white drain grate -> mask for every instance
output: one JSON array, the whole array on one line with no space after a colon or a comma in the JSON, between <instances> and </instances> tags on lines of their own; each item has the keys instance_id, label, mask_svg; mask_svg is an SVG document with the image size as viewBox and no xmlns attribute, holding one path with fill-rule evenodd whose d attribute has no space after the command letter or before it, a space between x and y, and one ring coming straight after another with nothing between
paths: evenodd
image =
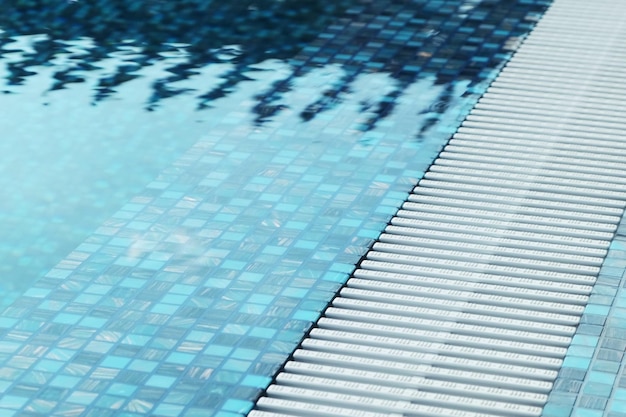
<instances>
[{"instance_id":1,"label":"white drain grate","mask_svg":"<svg viewBox=\"0 0 626 417\"><path fill-rule=\"evenodd\" d=\"M252 411L249 417L280 416L540 416L626 204L626 121L622 120L626 104L626 59L621 40L626 34L626 10L619 0L557 0L473 110L316 325Z\"/></svg>"}]
</instances>

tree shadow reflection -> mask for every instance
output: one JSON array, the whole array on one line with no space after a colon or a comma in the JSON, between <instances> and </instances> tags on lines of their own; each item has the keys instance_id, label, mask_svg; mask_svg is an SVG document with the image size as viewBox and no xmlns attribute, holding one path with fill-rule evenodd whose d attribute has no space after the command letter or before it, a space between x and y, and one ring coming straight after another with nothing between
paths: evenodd
<instances>
[{"instance_id":1,"label":"tree shadow reflection","mask_svg":"<svg viewBox=\"0 0 626 417\"><path fill-rule=\"evenodd\" d=\"M360 128L365 131L372 130L394 110L396 101L421 75L435 76L435 83L441 85L468 79L471 85L484 81L488 69L496 68L507 56L507 45L527 32L533 23L531 17L542 12L548 6L549 0L520 1L516 0L376 0L240 0L236 1L186 0L93 0L89 1L17 0L6 6L0 18L0 57L7 61L6 86L20 86L37 74L36 67L55 65L51 91L70 88L72 84L85 82L91 71L104 66L113 57L119 61L107 74L98 79L93 98L93 104L114 96L118 87L140 76L140 69L166 62L166 74L162 72L151 81L152 90L144 108L154 110L162 100L182 94L194 94L198 109L210 108L214 102L238 89L257 64L269 60L280 60L290 63L293 72L254 95L255 123L261 125L286 108L281 97L293 88L295 80L324 65L333 64L343 67L344 77L318 93L298 115L304 123L335 107L354 86L355 79L361 74L371 72L387 73L397 81L396 88L383 94L374 102L364 104L363 109L370 115ZM196 75L201 68L226 62L232 65L215 86L206 91L176 87L177 83ZM448 87L431 107L434 120L444 110L449 91ZM43 34L25 50L20 50L19 36ZM10 59L16 53L21 59Z\"/></svg>"}]
</instances>

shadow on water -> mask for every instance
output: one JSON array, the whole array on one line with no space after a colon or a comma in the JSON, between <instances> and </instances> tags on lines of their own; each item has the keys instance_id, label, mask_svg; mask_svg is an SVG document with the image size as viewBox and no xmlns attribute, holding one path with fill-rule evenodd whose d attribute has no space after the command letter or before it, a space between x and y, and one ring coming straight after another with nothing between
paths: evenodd
<instances>
[{"instance_id":1,"label":"shadow on water","mask_svg":"<svg viewBox=\"0 0 626 417\"><path fill-rule=\"evenodd\" d=\"M92 69L102 60L117 52L135 48L140 51L130 64L120 67L109 77L101 79L94 101L105 99L113 93L116 87L136 77L134 70L166 59L173 53L184 50L188 60L167 69L171 74L153 83L154 94L147 106L155 105L158 101L183 92L167 87L169 83L185 79L194 73L195 69L213 63L234 62L238 67L225 76L223 84L212 91L199 94L199 106L226 94L242 80L242 70L251 65L270 59L289 59L355 1L328 1L262 0L233 2L198 0L161 1L157 0L133 1L116 0L96 1L40 1L16 1L6 7L0 19L0 27L5 30L3 43L8 43L13 35L46 34L46 38L39 40L23 61L11 63L8 84L21 84L33 73L27 68L48 63L58 54L66 52L67 47L64 41L87 38L93 40L93 47L81 51L73 56L73 63L55 73L53 89L61 89L84 80L74 73Z\"/></svg>"},{"instance_id":2,"label":"shadow on water","mask_svg":"<svg viewBox=\"0 0 626 417\"><path fill-rule=\"evenodd\" d=\"M459 117L548 4L548 0L149 0L0 0L0 125L0 235L0 274L15 278L1 282L0 292L27 288L33 277L41 276L162 171L205 134L215 119L228 120L230 113L246 113L247 128L266 128L278 120L287 131L311 131L301 136L325 152L323 129L350 143L366 146L390 130L398 140L443 138L460 123Z\"/></svg>"},{"instance_id":3,"label":"shadow on water","mask_svg":"<svg viewBox=\"0 0 626 417\"><path fill-rule=\"evenodd\" d=\"M327 303L360 257L383 228L502 63L546 6L547 0L0 0L0 93L0 174L0 309L15 300L20 321L3 329L16 335L10 346L44 340L53 362L71 374L76 364L93 394L64 409L72 390L49 386L49 378L31 379L32 371L46 368L15 368L4 377L11 382L10 401L26 413L110 415L113 398L120 411L145 415L176 410L180 401L188 415L208 415L226 405L243 409L295 348L313 315ZM151 360L155 367L152 376L121 364L137 357ZM111 341L111 355L96 352L83 339ZM179 359L168 354L185 336L191 342ZM235 345L241 347L242 356L214 356ZM129 383L112 394L113 379ZM98 379L109 359L113 372ZM69 324L86 310L78 325ZM50 388L60 391L51 402ZM252 385L239 379L250 374Z\"/></svg>"},{"instance_id":4,"label":"shadow on water","mask_svg":"<svg viewBox=\"0 0 626 417\"><path fill-rule=\"evenodd\" d=\"M117 87L138 77L137 70L177 56L185 57L168 66L165 74L153 80L151 97L145 104L145 109L152 110L164 99L185 93L195 95L198 110L211 106L214 101L231 93L247 78L244 74L257 64L270 59L289 61L294 71L255 96L256 123L261 124L285 108L281 101L283 94L291 90L294 80L323 65L340 64L346 74L330 88L320 92L300 113L301 120L306 122L341 102L359 74L366 72L384 72L397 80L397 88L384 94L376 103L363 103L364 110L373 111L371 116L360 128L365 131L372 129L393 111L396 99L422 74L435 74L437 84L448 84L455 80L482 81L485 69L497 67L504 57L502 53L510 42L528 31L527 17L544 10L546 1L521 2L516 0L376 0L245 0L231 2L203 0L149 0L137 1L115 0L19 0L3 6L0 26L5 32L0 41L0 54L13 53L10 43L15 35L44 34L19 61L10 62L6 82L9 86L23 84L36 73L28 68L49 64L59 55L71 53L67 62L56 70L50 90L69 88L71 84L84 82L86 73L98 67L102 61L112 56L131 52L133 56L105 77L99 79L93 99L95 104L114 95ZM207 91L191 91L174 85L197 74L198 69L213 64L227 62L233 65L218 84ZM72 41L89 38L91 46L72 49ZM446 92L431 109L445 110Z\"/></svg>"}]
</instances>

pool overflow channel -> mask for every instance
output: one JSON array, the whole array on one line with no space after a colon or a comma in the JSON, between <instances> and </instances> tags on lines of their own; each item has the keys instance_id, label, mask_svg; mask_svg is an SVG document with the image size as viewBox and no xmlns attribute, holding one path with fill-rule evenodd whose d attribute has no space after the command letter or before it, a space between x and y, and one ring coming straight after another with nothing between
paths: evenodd
<instances>
[{"instance_id":1,"label":"pool overflow channel","mask_svg":"<svg viewBox=\"0 0 626 417\"><path fill-rule=\"evenodd\" d=\"M620 40L626 33L626 11L619 1L556 0L455 134L336 297L252 410L248 417L309 416L540 416L550 393L626 205L626 141L622 138L626 125L620 112L626 105L622 89L626 59Z\"/></svg>"}]
</instances>

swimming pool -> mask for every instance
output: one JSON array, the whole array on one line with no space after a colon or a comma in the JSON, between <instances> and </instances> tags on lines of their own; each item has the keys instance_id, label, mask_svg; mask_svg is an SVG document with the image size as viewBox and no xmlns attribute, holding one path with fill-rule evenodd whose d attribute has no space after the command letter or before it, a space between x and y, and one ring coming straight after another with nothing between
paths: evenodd
<instances>
[{"instance_id":1,"label":"swimming pool","mask_svg":"<svg viewBox=\"0 0 626 417\"><path fill-rule=\"evenodd\" d=\"M0 408L8 415L240 415L245 413L352 270L466 114L547 5L547 1L377 1L309 2L303 9L294 1L245 2L234 5L216 2L154 2L66 2L17 2L0 23L3 86L2 143L2 252L3 284L3 340Z\"/></svg>"}]
</instances>

